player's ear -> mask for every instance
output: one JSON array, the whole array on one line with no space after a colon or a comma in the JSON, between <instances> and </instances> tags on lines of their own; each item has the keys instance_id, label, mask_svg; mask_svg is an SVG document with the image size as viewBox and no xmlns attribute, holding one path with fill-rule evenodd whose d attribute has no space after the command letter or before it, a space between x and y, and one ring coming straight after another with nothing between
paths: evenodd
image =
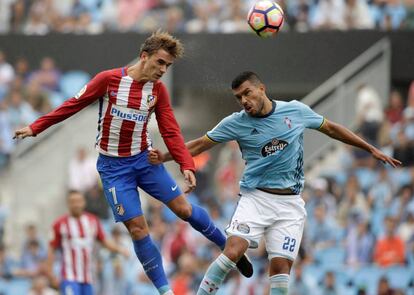
<instances>
[{"instance_id":1,"label":"player's ear","mask_svg":"<svg viewBox=\"0 0 414 295\"><path fill-rule=\"evenodd\" d=\"M265 84L261 83L260 83L259 87L261 91L262 90L264 93L266 90L266 88Z\"/></svg>"},{"instance_id":2,"label":"player's ear","mask_svg":"<svg viewBox=\"0 0 414 295\"><path fill-rule=\"evenodd\" d=\"M149 55L148 56L148 52L144 51L143 51L140 56L140 60L146 61L147 60Z\"/></svg>"}]
</instances>

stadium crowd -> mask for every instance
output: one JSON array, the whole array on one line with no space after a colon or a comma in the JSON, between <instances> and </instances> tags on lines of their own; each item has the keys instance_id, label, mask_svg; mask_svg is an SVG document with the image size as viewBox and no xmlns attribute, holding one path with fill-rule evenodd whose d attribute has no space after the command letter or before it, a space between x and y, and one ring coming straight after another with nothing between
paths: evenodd
<instances>
[{"instance_id":1,"label":"stadium crowd","mask_svg":"<svg viewBox=\"0 0 414 295\"><path fill-rule=\"evenodd\" d=\"M149 32L161 27L171 32L198 33L202 32L215 33L227 33L244 32L250 29L246 25L246 16L249 9L256 0L63 0L1 0L0 5L0 33L6 34L11 32L32 35L42 35L54 32L61 33L98 34L106 31L127 32ZM304 32L311 30L336 29L340 30L357 29L379 29L383 30L414 29L414 0L279 0L278 2L285 12L286 22L282 29Z\"/></svg>"}]
</instances>

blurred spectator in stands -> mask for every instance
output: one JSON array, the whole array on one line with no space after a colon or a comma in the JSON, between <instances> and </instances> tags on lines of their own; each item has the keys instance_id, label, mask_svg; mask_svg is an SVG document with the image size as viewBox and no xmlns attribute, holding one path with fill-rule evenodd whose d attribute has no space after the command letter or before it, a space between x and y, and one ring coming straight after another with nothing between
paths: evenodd
<instances>
[{"instance_id":1,"label":"blurred spectator in stands","mask_svg":"<svg viewBox=\"0 0 414 295\"><path fill-rule=\"evenodd\" d=\"M392 124L398 123L402 120L404 107L404 102L401 94L397 89L396 91L395 89L391 91L389 99L389 103L386 109L385 110L385 115L388 121Z\"/></svg>"},{"instance_id":2,"label":"blurred spectator in stands","mask_svg":"<svg viewBox=\"0 0 414 295\"><path fill-rule=\"evenodd\" d=\"M219 31L220 25L220 21L218 17L220 10L220 5L215 1L197 1L193 6L193 13L194 17L186 23L186 31L189 33L197 33L204 32L215 33Z\"/></svg>"},{"instance_id":3,"label":"blurred spectator in stands","mask_svg":"<svg viewBox=\"0 0 414 295\"><path fill-rule=\"evenodd\" d=\"M344 29L346 26L344 17L345 15L345 5L343 1L339 0L320 0L317 4L313 18L311 24L313 29L321 30Z\"/></svg>"},{"instance_id":4,"label":"blurred spectator in stands","mask_svg":"<svg viewBox=\"0 0 414 295\"><path fill-rule=\"evenodd\" d=\"M345 22L345 26L347 30L354 29L373 29L375 26L375 24L368 5L366 0L345 0L344 18Z\"/></svg>"},{"instance_id":5,"label":"blurred spectator in stands","mask_svg":"<svg viewBox=\"0 0 414 295\"><path fill-rule=\"evenodd\" d=\"M28 1L22 0L15 0L11 7L10 27L12 32L17 33L22 33L24 24L26 21L31 3L28 3Z\"/></svg>"},{"instance_id":6,"label":"blurred spectator in stands","mask_svg":"<svg viewBox=\"0 0 414 295\"><path fill-rule=\"evenodd\" d=\"M414 0L403 0L404 5L406 8L407 14L404 23L404 28L409 30L413 30L414 28Z\"/></svg>"},{"instance_id":7,"label":"blurred spectator in stands","mask_svg":"<svg viewBox=\"0 0 414 295\"><path fill-rule=\"evenodd\" d=\"M4 34L9 32L10 31L10 27L11 7L12 3L13 5L14 0L3 0L1 1L0 2L0 34Z\"/></svg>"},{"instance_id":8,"label":"blurred spectator in stands","mask_svg":"<svg viewBox=\"0 0 414 295\"><path fill-rule=\"evenodd\" d=\"M32 122L37 118L37 114L33 109L30 104L23 100L22 93L18 90L11 90L8 99L9 103L7 111L11 126L12 130L18 129Z\"/></svg>"},{"instance_id":9,"label":"blurred spectator in stands","mask_svg":"<svg viewBox=\"0 0 414 295\"><path fill-rule=\"evenodd\" d=\"M228 9L229 9L228 15L225 16L223 21L220 25L220 32L224 33L228 33L245 32L249 31L250 29L246 24L246 12L244 8L241 0L234 0L230 1ZM278 1L279 4L282 1Z\"/></svg>"},{"instance_id":10,"label":"blurred spectator in stands","mask_svg":"<svg viewBox=\"0 0 414 295\"><path fill-rule=\"evenodd\" d=\"M58 295L58 292L52 289L48 286L49 283L46 277L42 276L37 276L33 279L31 288L28 294L29 295Z\"/></svg>"},{"instance_id":11,"label":"blurred spectator in stands","mask_svg":"<svg viewBox=\"0 0 414 295\"><path fill-rule=\"evenodd\" d=\"M39 236L37 228L35 224L27 224L25 228L25 236L23 242L22 253L28 253L30 252L31 242L35 241L39 244L40 252L45 252L46 248Z\"/></svg>"},{"instance_id":12,"label":"blurred spectator in stands","mask_svg":"<svg viewBox=\"0 0 414 295\"><path fill-rule=\"evenodd\" d=\"M334 196L328 192L328 181L324 178L317 178L311 182L312 191L310 193L309 201L307 202L307 206L308 210L312 212L314 208L321 204L325 206L326 210L326 214L329 219L334 219L336 212L336 201Z\"/></svg>"},{"instance_id":13,"label":"blurred spectator in stands","mask_svg":"<svg viewBox=\"0 0 414 295\"><path fill-rule=\"evenodd\" d=\"M186 251L180 255L178 259L177 266L177 270L172 279L171 280L171 284L174 294L180 294L187 295L194 294L193 290L196 290L197 286L197 282L194 281L194 276L197 272L198 268L197 261L196 257L191 253Z\"/></svg>"},{"instance_id":14,"label":"blurred spectator in stands","mask_svg":"<svg viewBox=\"0 0 414 295\"><path fill-rule=\"evenodd\" d=\"M185 26L184 12L183 11L180 7L174 6L172 6L167 8L165 12L166 16L165 30L169 32L177 32L179 33L184 32Z\"/></svg>"},{"instance_id":15,"label":"blurred spectator in stands","mask_svg":"<svg viewBox=\"0 0 414 295\"><path fill-rule=\"evenodd\" d=\"M333 220L329 220L326 215L326 206L322 203L315 207L313 212L314 218L309 220L307 224L307 237L313 250L321 250L335 245L337 236L337 228L336 224Z\"/></svg>"},{"instance_id":16,"label":"blurred spectator in stands","mask_svg":"<svg viewBox=\"0 0 414 295\"><path fill-rule=\"evenodd\" d=\"M385 30L393 30L400 29L406 16L406 8L402 4L402 0L373 0L372 11L377 28L378 27Z\"/></svg>"},{"instance_id":17,"label":"blurred spectator in stands","mask_svg":"<svg viewBox=\"0 0 414 295\"><path fill-rule=\"evenodd\" d=\"M40 116L47 113L51 110L51 106L47 92L42 89L40 83L35 79L34 79L29 82L25 88L24 93L25 98L28 103L30 104L33 109L33 110L37 112L36 116Z\"/></svg>"},{"instance_id":18,"label":"blurred spectator in stands","mask_svg":"<svg viewBox=\"0 0 414 295\"><path fill-rule=\"evenodd\" d=\"M20 77L21 78L23 82L27 82L28 79L30 75L30 67L28 61L25 57L19 57L15 62L14 68L16 77Z\"/></svg>"},{"instance_id":19,"label":"blurred spectator in stands","mask_svg":"<svg viewBox=\"0 0 414 295\"><path fill-rule=\"evenodd\" d=\"M0 280L4 280L5 279L7 280L12 278L14 274L14 267L15 267L14 263L12 259L9 255L4 245L5 244L0 243Z\"/></svg>"},{"instance_id":20,"label":"blurred spectator in stands","mask_svg":"<svg viewBox=\"0 0 414 295\"><path fill-rule=\"evenodd\" d=\"M384 276L380 278L378 282L378 289L377 294L380 295L393 295L395 294L393 289L390 287L389 282L387 278L387 277Z\"/></svg>"},{"instance_id":21,"label":"blurred spectator in stands","mask_svg":"<svg viewBox=\"0 0 414 295\"><path fill-rule=\"evenodd\" d=\"M84 193L93 188L98 182L98 175L96 169L96 161L93 157L89 156L85 147L79 147L76 152L76 155L70 161L69 166L68 185L68 189L78 191Z\"/></svg>"},{"instance_id":22,"label":"blurred spectator in stands","mask_svg":"<svg viewBox=\"0 0 414 295\"><path fill-rule=\"evenodd\" d=\"M320 295L337 295L338 293L338 292L335 285L335 279L336 281L335 274L331 271L327 271L325 275L322 283Z\"/></svg>"},{"instance_id":23,"label":"blurred spectator in stands","mask_svg":"<svg viewBox=\"0 0 414 295\"><path fill-rule=\"evenodd\" d=\"M186 223L179 219L177 219L175 223L170 227L170 231L166 233L166 235L163 241L163 252L166 254L162 257L168 262L171 262L177 264L180 255L187 251L194 252L195 245L192 236L191 230Z\"/></svg>"},{"instance_id":24,"label":"blurred spectator in stands","mask_svg":"<svg viewBox=\"0 0 414 295\"><path fill-rule=\"evenodd\" d=\"M310 15L310 5L307 0L300 0L296 2L297 5L296 5L293 11L294 15L293 15L291 20L293 29L296 31L301 32L307 32L311 30L309 21ZM288 2L289 6L290 2Z\"/></svg>"},{"instance_id":25,"label":"blurred spectator in stands","mask_svg":"<svg viewBox=\"0 0 414 295\"><path fill-rule=\"evenodd\" d=\"M59 80L61 76L60 70L57 69L55 62L51 57L44 57L40 63L40 68L31 75L30 79L36 81L44 90L55 91L59 90Z\"/></svg>"},{"instance_id":26,"label":"blurred spectator in stands","mask_svg":"<svg viewBox=\"0 0 414 295\"><path fill-rule=\"evenodd\" d=\"M211 155L209 151L206 151L194 157L195 171L195 175L197 179L197 187L193 190L193 194L195 194L200 201L206 201L210 199L212 194L214 193L211 187L210 179L213 172L211 165Z\"/></svg>"},{"instance_id":27,"label":"blurred spectator in stands","mask_svg":"<svg viewBox=\"0 0 414 295\"><path fill-rule=\"evenodd\" d=\"M400 237L396 235L396 225L397 223L395 218L388 216L385 221L385 232L384 236L377 240L374 251L374 262L378 265L382 267L386 267L397 264L404 264L405 260L405 246L404 242Z\"/></svg>"},{"instance_id":28,"label":"blurred spectator in stands","mask_svg":"<svg viewBox=\"0 0 414 295\"><path fill-rule=\"evenodd\" d=\"M371 209L375 211L384 209L389 207L390 203L391 203L394 190L396 189L388 175L388 171L384 165L380 165L378 169L378 179L375 184L371 188L368 193L368 204Z\"/></svg>"},{"instance_id":29,"label":"blurred spectator in stands","mask_svg":"<svg viewBox=\"0 0 414 295\"><path fill-rule=\"evenodd\" d=\"M402 222L399 226L397 232L399 237L400 236L404 242L408 243L413 236L414 238L414 211L410 211L408 214L406 221Z\"/></svg>"},{"instance_id":30,"label":"blurred spectator in stands","mask_svg":"<svg viewBox=\"0 0 414 295\"><path fill-rule=\"evenodd\" d=\"M109 208L103 192L97 181L94 186L88 189L85 193L86 206L85 210L95 215L99 218L105 220L109 219Z\"/></svg>"},{"instance_id":31,"label":"blurred spectator in stands","mask_svg":"<svg viewBox=\"0 0 414 295\"><path fill-rule=\"evenodd\" d=\"M366 219L362 216L357 216L358 221L355 223L358 225L348 228L347 236L345 240L346 260L347 264L353 267L358 267L362 265L366 265L372 262L372 253L375 241L373 234L369 231L369 225Z\"/></svg>"},{"instance_id":32,"label":"blurred spectator in stands","mask_svg":"<svg viewBox=\"0 0 414 295\"><path fill-rule=\"evenodd\" d=\"M0 171L4 167L9 163L11 153L12 153L14 146L12 127L10 121L7 102L3 100L4 101L0 101Z\"/></svg>"},{"instance_id":33,"label":"blurred spectator in stands","mask_svg":"<svg viewBox=\"0 0 414 295\"><path fill-rule=\"evenodd\" d=\"M23 29L23 33L30 35L44 35L50 32L49 22L49 6L46 0L35 0L32 4L29 11L27 20L24 25Z\"/></svg>"},{"instance_id":34,"label":"blurred spectator in stands","mask_svg":"<svg viewBox=\"0 0 414 295\"><path fill-rule=\"evenodd\" d=\"M402 162L402 166L408 167L409 166L414 166L414 145L413 140L409 140L405 131L405 123L407 122L408 116L412 116L413 118L409 118L411 122L414 118L414 114L411 114L411 110L408 109L410 112L405 113L403 122L395 124L394 128L391 131L391 137L393 141L393 146L394 150L393 153L393 157L397 158Z\"/></svg>"},{"instance_id":35,"label":"blurred spectator in stands","mask_svg":"<svg viewBox=\"0 0 414 295\"><path fill-rule=\"evenodd\" d=\"M7 62L6 57L4 52L0 50L0 101L4 99L9 89L9 87L14 78L15 75L13 67Z\"/></svg>"},{"instance_id":36,"label":"blurred spectator in stands","mask_svg":"<svg viewBox=\"0 0 414 295\"><path fill-rule=\"evenodd\" d=\"M349 224L349 221L352 221L352 217L359 216L364 216L368 217L370 212L366 199L364 195L361 191L359 185L357 177L355 175L351 175L348 179L345 186L343 196L338 208L338 212L337 217L340 225L345 226Z\"/></svg>"},{"instance_id":37,"label":"blurred spectator in stands","mask_svg":"<svg viewBox=\"0 0 414 295\"><path fill-rule=\"evenodd\" d=\"M294 295L300 295L311 294L311 288L307 282L303 279L303 264L301 261L297 261L299 262L296 262L293 269L294 275L294 279L291 283L289 287L289 294Z\"/></svg>"},{"instance_id":38,"label":"blurred spectator in stands","mask_svg":"<svg viewBox=\"0 0 414 295\"><path fill-rule=\"evenodd\" d=\"M148 219L148 223L150 230L152 238L158 247L161 248L162 243L163 245L163 240L168 230L167 224L163 220L160 215L151 215L151 218Z\"/></svg>"},{"instance_id":39,"label":"blurred spectator in stands","mask_svg":"<svg viewBox=\"0 0 414 295\"><path fill-rule=\"evenodd\" d=\"M32 278L38 275L44 271L44 264L48 255L44 249L43 251L40 244L38 240L33 240L28 242L27 250L21 254L20 266L15 272L16 276L20 276L25 277Z\"/></svg>"},{"instance_id":40,"label":"blurred spectator in stands","mask_svg":"<svg viewBox=\"0 0 414 295\"><path fill-rule=\"evenodd\" d=\"M363 137L371 143L377 145L377 138L380 127L384 118L383 109L380 96L376 90L372 87L366 84L361 84L358 88L356 104L356 116L358 127Z\"/></svg>"},{"instance_id":41,"label":"blurred spectator in stands","mask_svg":"<svg viewBox=\"0 0 414 295\"><path fill-rule=\"evenodd\" d=\"M393 216L396 219L397 223L404 221L406 221L411 210L412 211L414 212L414 200L413 189L411 185L404 185L400 190L397 197L393 200L389 209L389 215Z\"/></svg>"}]
</instances>

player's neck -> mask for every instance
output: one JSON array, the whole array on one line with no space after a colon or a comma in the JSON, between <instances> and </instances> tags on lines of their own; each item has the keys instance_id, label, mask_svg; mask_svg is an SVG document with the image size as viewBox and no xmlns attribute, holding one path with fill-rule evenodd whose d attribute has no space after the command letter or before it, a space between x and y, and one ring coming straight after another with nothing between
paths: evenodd
<instances>
[{"instance_id":1,"label":"player's neck","mask_svg":"<svg viewBox=\"0 0 414 295\"><path fill-rule=\"evenodd\" d=\"M149 77L146 76L143 70L143 65L139 62L137 62L137 63L127 69L127 75L131 77L134 80L140 82L144 82L149 81Z\"/></svg>"},{"instance_id":2,"label":"player's neck","mask_svg":"<svg viewBox=\"0 0 414 295\"><path fill-rule=\"evenodd\" d=\"M271 111L272 113L273 107L273 102L269 99L266 97L264 104L264 105L260 114L258 115L261 116L267 116Z\"/></svg>"}]
</instances>

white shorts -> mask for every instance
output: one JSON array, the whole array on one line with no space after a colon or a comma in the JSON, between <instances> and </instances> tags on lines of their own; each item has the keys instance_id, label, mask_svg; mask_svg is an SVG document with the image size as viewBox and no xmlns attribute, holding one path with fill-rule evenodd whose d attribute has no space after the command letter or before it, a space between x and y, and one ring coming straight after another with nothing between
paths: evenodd
<instances>
[{"instance_id":1,"label":"white shorts","mask_svg":"<svg viewBox=\"0 0 414 295\"><path fill-rule=\"evenodd\" d=\"M305 203L300 195L279 195L267 193L256 189L252 190L241 190L239 201L230 223L226 230L228 236L232 235L241 237L247 240L250 248L257 248L260 240L264 235L269 260L275 257L283 257L291 260L295 260L297 256L303 233L306 216Z\"/></svg>"}]
</instances>

